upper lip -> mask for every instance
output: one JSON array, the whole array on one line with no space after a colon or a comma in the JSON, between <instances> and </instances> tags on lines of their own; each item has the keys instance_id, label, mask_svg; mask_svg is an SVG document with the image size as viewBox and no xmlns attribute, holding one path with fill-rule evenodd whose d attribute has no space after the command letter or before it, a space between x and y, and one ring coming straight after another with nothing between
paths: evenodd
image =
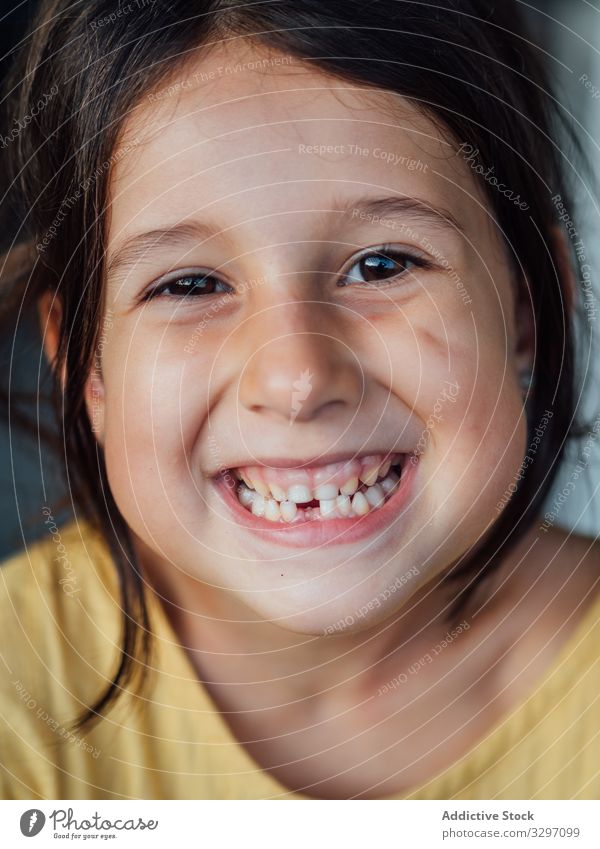
<instances>
[{"instance_id":1,"label":"upper lip","mask_svg":"<svg viewBox=\"0 0 600 849\"><path fill-rule=\"evenodd\" d=\"M301 458L283 457L254 457L244 460L236 460L227 465L221 465L219 469L212 472L210 476L215 477L228 469L244 468L246 466L262 466L266 468L299 469L309 467L316 467L350 460L380 454L386 457L399 453L408 453L397 448L393 450L376 448L362 449L355 452L338 452L325 455L324 454Z\"/></svg>"}]
</instances>

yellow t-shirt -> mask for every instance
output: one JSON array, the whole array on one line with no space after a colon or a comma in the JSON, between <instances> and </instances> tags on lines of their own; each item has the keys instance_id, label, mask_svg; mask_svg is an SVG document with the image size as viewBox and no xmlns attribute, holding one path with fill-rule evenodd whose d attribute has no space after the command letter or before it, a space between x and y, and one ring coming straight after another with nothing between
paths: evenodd
<instances>
[{"instance_id":1,"label":"yellow t-shirt","mask_svg":"<svg viewBox=\"0 0 600 849\"><path fill-rule=\"evenodd\" d=\"M198 679L157 598L149 592L148 603L155 636L155 654L146 698L124 693L103 721L84 736L69 731L69 722L97 696L112 675L119 644L121 627L116 572L103 540L87 525L71 525L6 562L0 569L0 794L2 798L79 799L243 799L304 798L291 792L261 768L240 745ZM600 799L600 598L599 594L541 681L533 682L531 696L501 721L472 749L448 769L400 799Z\"/></svg>"}]
</instances>

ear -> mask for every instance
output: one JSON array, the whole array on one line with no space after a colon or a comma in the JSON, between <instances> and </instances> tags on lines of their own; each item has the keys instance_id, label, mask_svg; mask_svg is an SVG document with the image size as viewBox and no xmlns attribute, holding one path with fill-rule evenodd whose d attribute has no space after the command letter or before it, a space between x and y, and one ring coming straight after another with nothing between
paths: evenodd
<instances>
[{"instance_id":1,"label":"ear","mask_svg":"<svg viewBox=\"0 0 600 849\"><path fill-rule=\"evenodd\" d=\"M47 358L53 370L57 368L56 359L60 342L62 319L62 304L57 294L50 291L44 293L38 302L38 311L44 351ZM85 386L84 395L86 407L92 430L99 442L103 445L104 433L104 385L102 379L100 365L96 356ZM61 387L64 391L66 383L66 367L63 363L59 377Z\"/></svg>"},{"instance_id":2,"label":"ear","mask_svg":"<svg viewBox=\"0 0 600 849\"><path fill-rule=\"evenodd\" d=\"M534 309L530 291L525 281L521 279L518 285L515 307L516 336L514 353L517 370L519 374L533 371L534 357L535 357L535 339L536 333Z\"/></svg>"},{"instance_id":3,"label":"ear","mask_svg":"<svg viewBox=\"0 0 600 849\"><path fill-rule=\"evenodd\" d=\"M62 321L62 305L57 294L52 291L45 291L38 302L38 316L44 352L52 370L56 370L56 359L59 347ZM66 373L64 365L59 376L61 388L64 389L66 381Z\"/></svg>"},{"instance_id":4,"label":"ear","mask_svg":"<svg viewBox=\"0 0 600 849\"><path fill-rule=\"evenodd\" d=\"M559 284L562 290L565 307L565 314L566 318L570 317L573 311L576 300L578 282L573 267L572 261L567 239L567 235L562 227L554 224L551 229L551 235L557 267L556 270Z\"/></svg>"}]
</instances>

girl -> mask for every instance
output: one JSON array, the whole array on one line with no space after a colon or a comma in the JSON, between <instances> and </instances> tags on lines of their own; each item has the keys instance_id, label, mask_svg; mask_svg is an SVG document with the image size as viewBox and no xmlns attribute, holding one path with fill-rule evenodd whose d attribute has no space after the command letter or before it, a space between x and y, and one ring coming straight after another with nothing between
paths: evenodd
<instances>
[{"instance_id":1,"label":"girl","mask_svg":"<svg viewBox=\"0 0 600 849\"><path fill-rule=\"evenodd\" d=\"M516 4L466 0L457 3L268 1L244 5L232 0L132 4L44 2L12 90L23 129L8 147L24 209L20 242L30 244L30 266L12 280L12 304L35 304L56 382L65 460L76 521L59 528L52 503L40 506L48 537L5 565L2 574L2 792L9 798L585 798L598 796L598 552L597 543L562 531L540 515L577 412L573 324L580 305L573 238L563 213L574 221L548 80L518 26Z\"/></svg>"}]
</instances>

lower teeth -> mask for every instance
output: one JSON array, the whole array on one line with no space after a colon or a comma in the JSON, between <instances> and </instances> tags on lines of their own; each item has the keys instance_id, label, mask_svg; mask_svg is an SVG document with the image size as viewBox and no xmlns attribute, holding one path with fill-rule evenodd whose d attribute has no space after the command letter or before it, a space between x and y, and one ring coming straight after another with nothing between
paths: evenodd
<instances>
[{"instance_id":1,"label":"lower teeth","mask_svg":"<svg viewBox=\"0 0 600 849\"><path fill-rule=\"evenodd\" d=\"M241 482L237 489L237 496L240 503L253 515L275 522L294 523L312 520L325 520L341 518L350 518L366 515L372 511L380 508L396 489L400 479L401 466L391 467L384 480L378 480L371 486L361 485L353 495L339 495L333 499L316 502L318 506L302 506L286 500L280 502L272 498L265 497Z\"/></svg>"}]
</instances>

